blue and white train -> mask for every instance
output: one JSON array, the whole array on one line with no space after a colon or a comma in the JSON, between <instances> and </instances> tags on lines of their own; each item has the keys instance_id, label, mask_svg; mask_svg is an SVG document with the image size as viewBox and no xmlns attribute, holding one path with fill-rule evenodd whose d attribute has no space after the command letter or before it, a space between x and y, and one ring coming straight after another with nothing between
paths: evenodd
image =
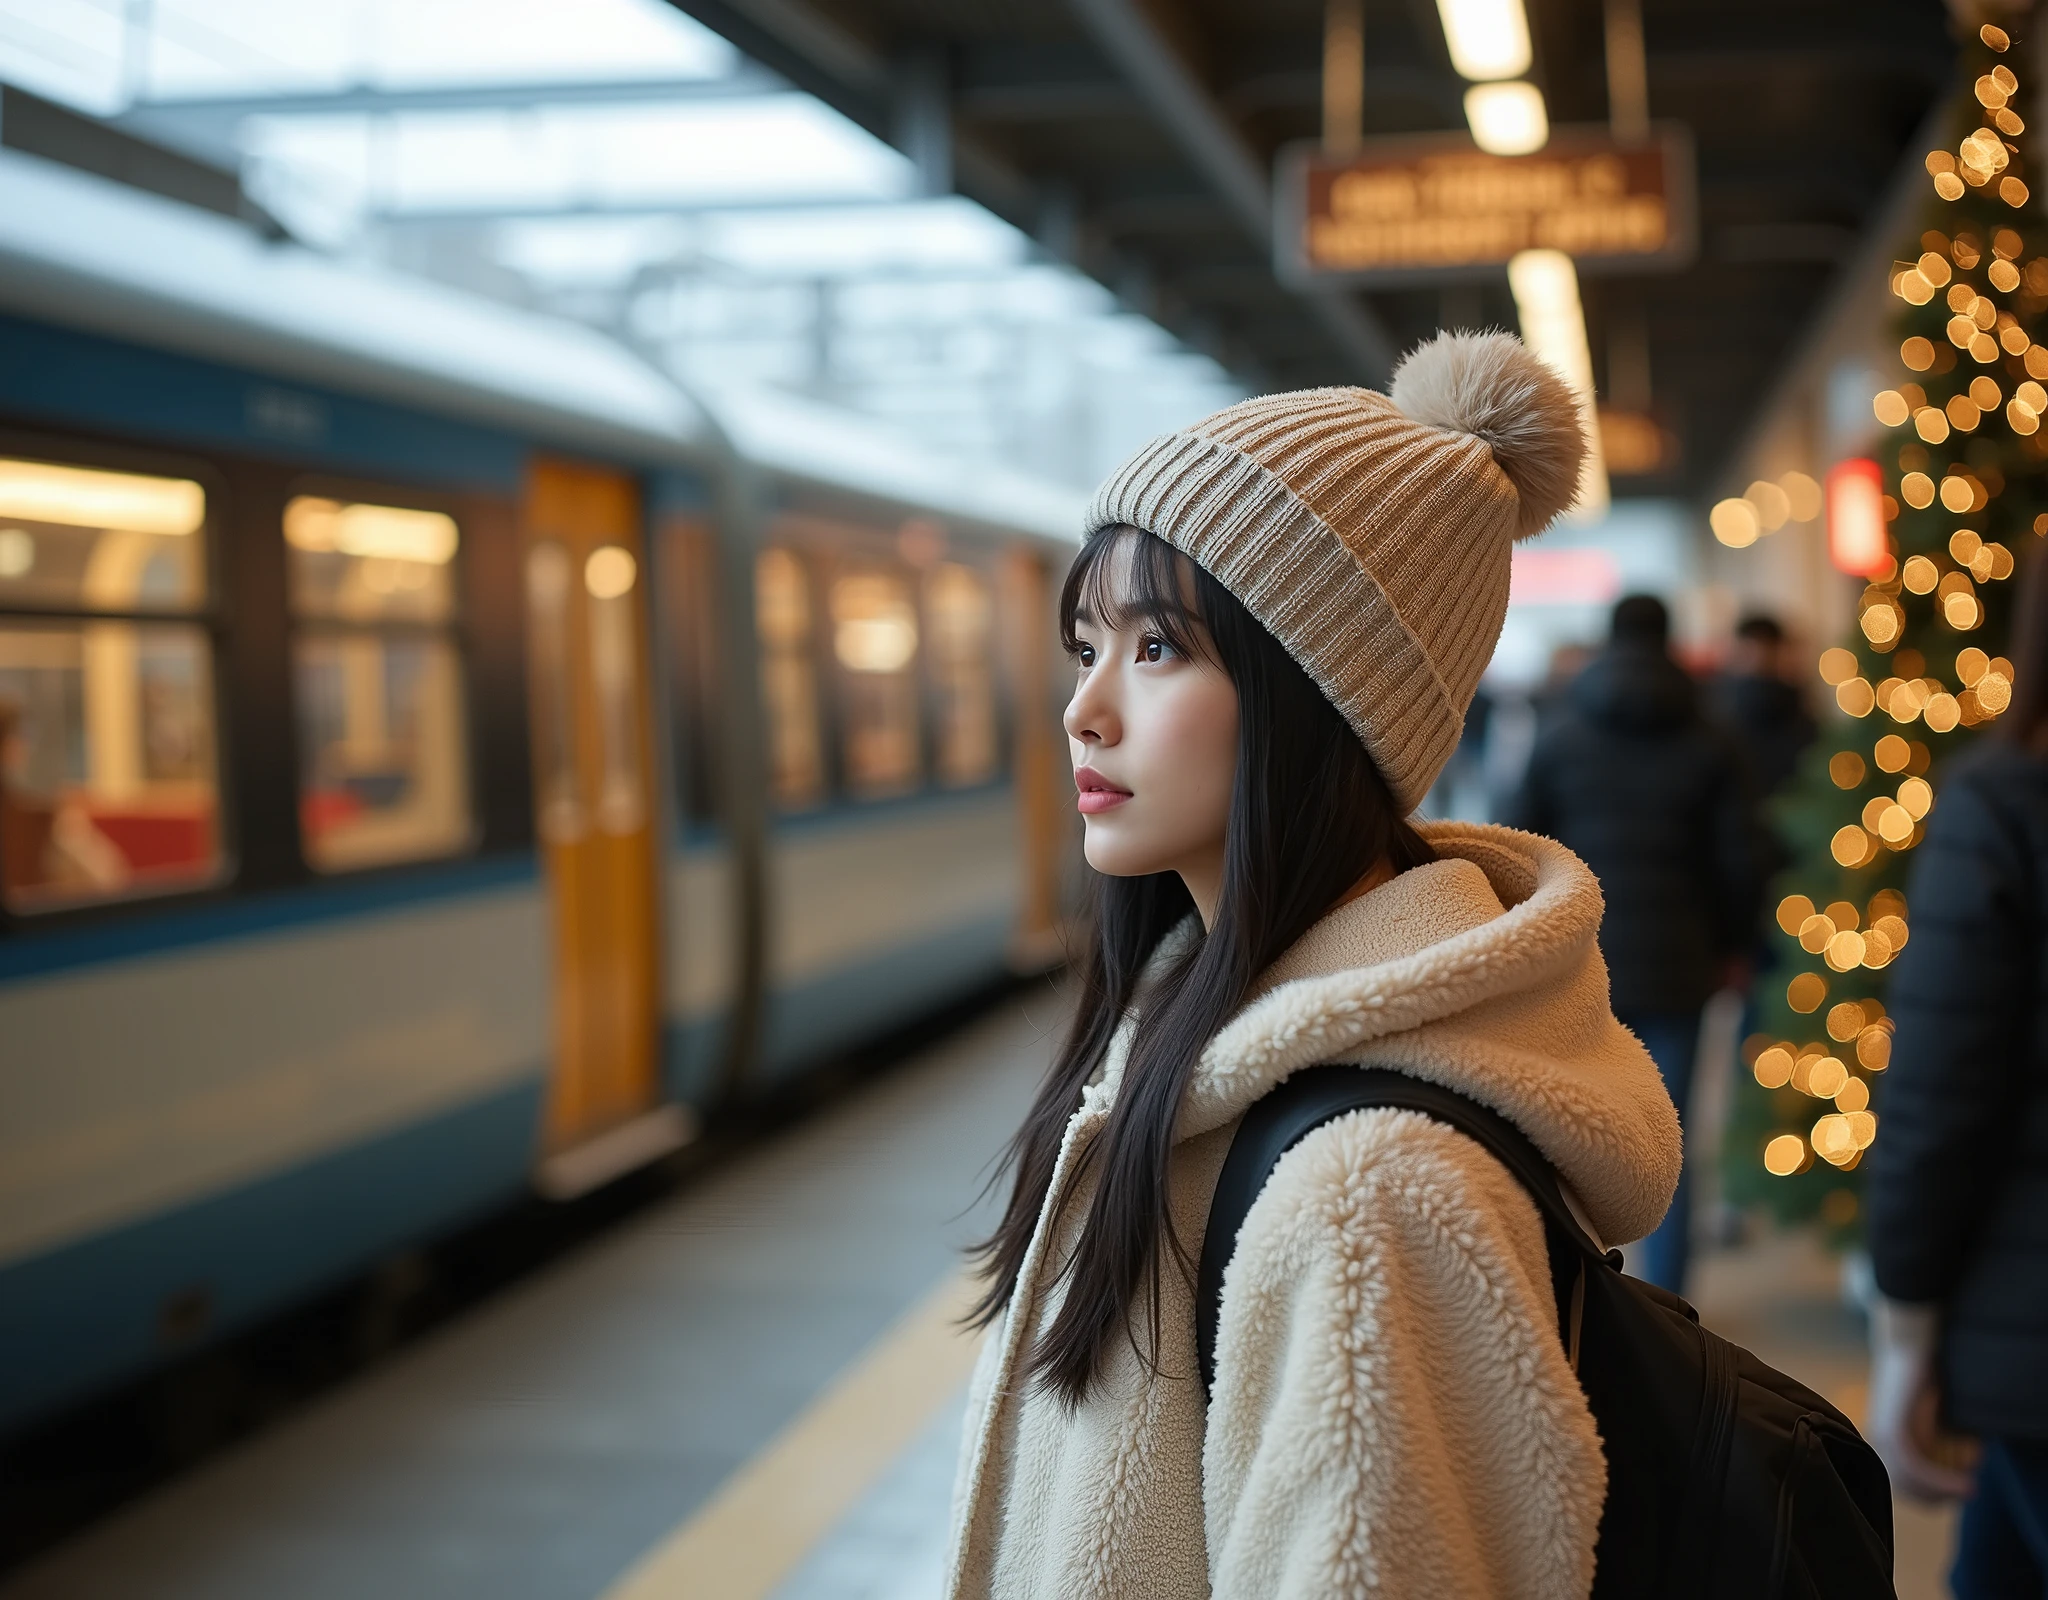
<instances>
[{"instance_id":1,"label":"blue and white train","mask_svg":"<svg viewBox=\"0 0 2048 1600\"><path fill-rule=\"evenodd\" d=\"M238 221L0 149L0 1432L16 1430L532 1191L573 1196L676 1147L706 1116L1051 952L1071 835L1059 789L1052 595L1080 516L1075 498L1038 483L924 457L797 402L731 398L711 413L600 334L268 239Z\"/></svg>"}]
</instances>

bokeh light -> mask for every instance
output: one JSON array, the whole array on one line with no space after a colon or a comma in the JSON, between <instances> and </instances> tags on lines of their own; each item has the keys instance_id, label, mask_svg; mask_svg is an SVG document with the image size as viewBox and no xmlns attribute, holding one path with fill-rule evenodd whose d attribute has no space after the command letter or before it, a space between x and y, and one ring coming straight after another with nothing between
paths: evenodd
<instances>
[{"instance_id":1,"label":"bokeh light","mask_svg":"<svg viewBox=\"0 0 2048 1600\"><path fill-rule=\"evenodd\" d=\"M1825 979L1815 973L1800 973L1789 982L1787 989L1787 1001L1793 1010L1801 1014L1809 1014L1818 1008L1826 998L1827 986Z\"/></svg>"},{"instance_id":2,"label":"bokeh light","mask_svg":"<svg viewBox=\"0 0 2048 1600\"><path fill-rule=\"evenodd\" d=\"M1806 1169L1810 1162L1808 1146L1802 1138L1795 1134L1784 1134L1772 1138L1765 1148L1763 1161L1767 1171L1776 1176L1792 1176Z\"/></svg>"}]
</instances>

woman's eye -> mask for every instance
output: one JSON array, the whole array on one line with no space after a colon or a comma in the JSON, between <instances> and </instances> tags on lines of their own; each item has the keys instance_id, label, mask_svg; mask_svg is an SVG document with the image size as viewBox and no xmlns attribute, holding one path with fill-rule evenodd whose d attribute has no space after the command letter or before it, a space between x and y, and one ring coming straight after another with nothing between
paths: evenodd
<instances>
[{"instance_id":1,"label":"woman's eye","mask_svg":"<svg viewBox=\"0 0 2048 1600\"><path fill-rule=\"evenodd\" d=\"M1092 667L1095 661L1095 652L1093 647L1088 645L1082 645L1075 650L1074 657L1079 667L1084 668Z\"/></svg>"},{"instance_id":2,"label":"woman's eye","mask_svg":"<svg viewBox=\"0 0 2048 1600\"><path fill-rule=\"evenodd\" d=\"M1149 663L1158 663L1170 658L1173 653L1171 645L1156 636L1148 636L1141 643L1140 651L1141 659Z\"/></svg>"}]
</instances>

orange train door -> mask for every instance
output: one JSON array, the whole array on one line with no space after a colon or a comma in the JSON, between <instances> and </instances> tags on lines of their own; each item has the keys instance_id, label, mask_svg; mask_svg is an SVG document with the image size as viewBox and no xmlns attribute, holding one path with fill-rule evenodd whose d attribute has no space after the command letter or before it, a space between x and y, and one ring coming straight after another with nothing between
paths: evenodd
<instances>
[{"instance_id":1,"label":"orange train door","mask_svg":"<svg viewBox=\"0 0 2048 1600\"><path fill-rule=\"evenodd\" d=\"M526 561L532 726L537 823L550 893L554 964L554 1062L545 1105L538 1187L559 1198L586 1191L682 1142L680 1111L659 1103L657 866L642 522L636 484L622 473L541 458L530 465L527 488Z\"/></svg>"}]
</instances>

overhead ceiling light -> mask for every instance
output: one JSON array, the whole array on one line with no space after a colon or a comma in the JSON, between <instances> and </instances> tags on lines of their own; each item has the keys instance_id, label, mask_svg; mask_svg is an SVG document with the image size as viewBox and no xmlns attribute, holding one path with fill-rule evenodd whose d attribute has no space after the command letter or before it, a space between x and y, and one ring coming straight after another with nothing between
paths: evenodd
<instances>
[{"instance_id":1,"label":"overhead ceiling light","mask_svg":"<svg viewBox=\"0 0 2048 1600\"><path fill-rule=\"evenodd\" d=\"M1528 71L1532 60L1531 42L1523 0L1438 0L1438 7L1452 63L1460 75L1474 82L1516 78Z\"/></svg>"},{"instance_id":2,"label":"overhead ceiling light","mask_svg":"<svg viewBox=\"0 0 2048 1600\"><path fill-rule=\"evenodd\" d=\"M1597 517L1606 510L1610 500L1608 477L1595 421L1595 397L1592 362L1575 267L1569 255L1557 250L1524 250L1509 260L1510 287L1516 302L1523 339L1530 349L1560 373L1579 397L1586 428L1587 450L1582 466L1578 496L1571 513L1576 520Z\"/></svg>"},{"instance_id":3,"label":"overhead ceiling light","mask_svg":"<svg viewBox=\"0 0 2048 1600\"><path fill-rule=\"evenodd\" d=\"M1518 81L1478 84L1465 91L1465 108L1473 139L1484 152L1505 156L1520 155L1540 149L1548 140L1547 112L1541 91L1530 83Z\"/></svg>"}]
</instances>

